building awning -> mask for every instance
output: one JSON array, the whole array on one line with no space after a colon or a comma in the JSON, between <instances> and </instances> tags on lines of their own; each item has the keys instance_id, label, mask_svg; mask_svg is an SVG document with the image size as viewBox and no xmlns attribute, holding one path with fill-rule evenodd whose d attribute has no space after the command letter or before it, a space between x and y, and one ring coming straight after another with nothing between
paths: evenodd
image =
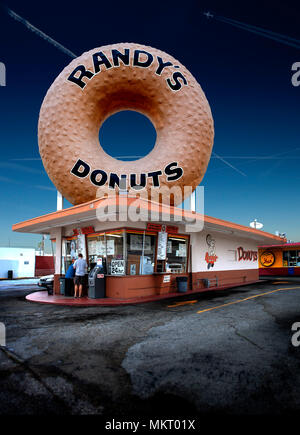
<instances>
[{"instance_id":1,"label":"building awning","mask_svg":"<svg viewBox=\"0 0 300 435\"><path fill-rule=\"evenodd\" d=\"M154 212L159 214L159 219L153 221L149 217L149 221L158 222L179 223L176 218L182 217L182 223L188 223L189 219L204 220L204 229L208 231L219 231L228 234L234 234L249 238L255 239L263 243L275 243L282 244L283 240L281 237L253 228L193 212L187 211L177 207L171 207L167 205L151 202L141 198L140 199L124 196L114 196L97 199L78 205L27 220L13 225L12 230L18 232L40 234L49 234L52 229L56 227L63 227L74 224L78 227L82 224L88 225L97 219L98 212L115 206L124 207L132 207L136 206L145 212ZM125 225L124 221L119 224ZM113 213L118 214L118 211Z\"/></svg>"},{"instance_id":2,"label":"building awning","mask_svg":"<svg viewBox=\"0 0 300 435\"><path fill-rule=\"evenodd\" d=\"M297 242L293 243L278 244L266 245L261 245L257 247L259 248L292 248L296 248L300 249L300 242Z\"/></svg>"}]
</instances>

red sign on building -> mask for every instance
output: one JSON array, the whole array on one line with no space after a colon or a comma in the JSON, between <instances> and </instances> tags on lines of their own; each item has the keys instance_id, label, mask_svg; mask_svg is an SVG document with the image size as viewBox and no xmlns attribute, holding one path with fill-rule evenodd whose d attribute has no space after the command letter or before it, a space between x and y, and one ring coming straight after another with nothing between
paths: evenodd
<instances>
[{"instance_id":1,"label":"red sign on building","mask_svg":"<svg viewBox=\"0 0 300 435\"><path fill-rule=\"evenodd\" d=\"M87 226L89 227L77 228L73 229L73 233L76 237L77 236L81 234L90 234L95 232L93 226Z\"/></svg>"},{"instance_id":2,"label":"red sign on building","mask_svg":"<svg viewBox=\"0 0 300 435\"><path fill-rule=\"evenodd\" d=\"M249 250L244 250L243 247L239 247L237 250L238 254L238 261L244 260L245 261L257 261L258 254L257 251Z\"/></svg>"},{"instance_id":3,"label":"red sign on building","mask_svg":"<svg viewBox=\"0 0 300 435\"><path fill-rule=\"evenodd\" d=\"M170 233L177 234L178 232L178 227L176 226L168 225L166 226L161 224L153 223L147 223L147 231L153 231L158 232L162 231L163 227L164 227L165 232Z\"/></svg>"}]
</instances>

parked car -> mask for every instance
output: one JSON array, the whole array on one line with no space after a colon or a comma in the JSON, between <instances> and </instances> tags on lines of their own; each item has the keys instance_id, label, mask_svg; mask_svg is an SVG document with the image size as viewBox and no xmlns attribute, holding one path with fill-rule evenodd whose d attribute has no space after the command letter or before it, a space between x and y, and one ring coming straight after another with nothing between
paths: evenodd
<instances>
[{"instance_id":1,"label":"parked car","mask_svg":"<svg viewBox=\"0 0 300 435\"><path fill-rule=\"evenodd\" d=\"M52 274L53 275L48 275L40 277L39 281L38 282L38 286L41 287L42 287L48 290L48 294L52 294L53 292L54 275Z\"/></svg>"}]
</instances>

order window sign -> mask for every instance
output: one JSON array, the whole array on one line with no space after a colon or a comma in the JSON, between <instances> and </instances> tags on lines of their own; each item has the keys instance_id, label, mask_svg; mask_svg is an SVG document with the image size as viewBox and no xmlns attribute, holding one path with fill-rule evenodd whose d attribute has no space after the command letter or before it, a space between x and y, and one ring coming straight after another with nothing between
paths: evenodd
<instances>
[{"instance_id":1,"label":"order window sign","mask_svg":"<svg viewBox=\"0 0 300 435\"><path fill-rule=\"evenodd\" d=\"M158 235L157 255L157 260L165 260L166 258L167 242L167 238L168 234L165 232L159 232Z\"/></svg>"},{"instance_id":2,"label":"order window sign","mask_svg":"<svg viewBox=\"0 0 300 435\"><path fill-rule=\"evenodd\" d=\"M123 260L116 259L112 259L111 262L111 274L114 275L121 275L125 274L125 261Z\"/></svg>"},{"instance_id":3,"label":"order window sign","mask_svg":"<svg viewBox=\"0 0 300 435\"><path fill-rule=\"evenodd\" d=\"M4 323L0 322L0 346L6 346L6 329Z\"/></svg>"}]
</instances>

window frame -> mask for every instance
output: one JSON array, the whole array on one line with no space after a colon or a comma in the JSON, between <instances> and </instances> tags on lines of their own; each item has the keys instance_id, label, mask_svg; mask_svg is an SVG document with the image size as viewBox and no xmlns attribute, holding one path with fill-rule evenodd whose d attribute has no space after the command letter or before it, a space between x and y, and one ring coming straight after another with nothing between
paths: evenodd
<instances>
[{"instance_id":1,"label":"window frame","mask_svg":"<svg viewBox=\"0 0 300 435\"><path fill-rule=\"evenodd\" d=\"M300 265L298 266L297 263L298 263L297 259L300 258L300 250L296 248L294 249L284 249L282 252L282 263L283 267L295 267L300 267ZM290 252L296 252L296 258L295 265L291 265L290 262ZM284 254L286 253L287 255L287 266L284 265L284 261L286 261L284 258Z\"/></svg>"},{"instance_id":2,"label":"window frame","mask_svg":"<svg viewBox=\"0 0 300 435\"><path fill-rule=\"evenodd\" d=\"M127 235L130 234L143 234L143 244L142 255L144 258L144 238L148 235L156 237L154 249L154 263L153 274L160 273L164 274L169 273L176 275L183 274L188 274L190 257L190 234L168 233L168 240L170 236L171 237L180 238L186 241L187 250L186 261L186 271L177 273L171 272L166 272L166 268L165 266L166 260L162 260L164 263L164 272L157 272L157 255L158 231L147 231L147 229L125 227L110 229L95 232L86 235L87 253L87 257L89 260L89 252L88 243L89 239L95 237L99 236L104 235L105 245L105 259L107 257L106 234L118 233L123 232L123 257L125 261L125 273L118 275L107 275L109 276L113 276L140 277L148 275L141 274L131 275L126 273L127 272L128 260Z\"/></svg>"}]
</instances>

